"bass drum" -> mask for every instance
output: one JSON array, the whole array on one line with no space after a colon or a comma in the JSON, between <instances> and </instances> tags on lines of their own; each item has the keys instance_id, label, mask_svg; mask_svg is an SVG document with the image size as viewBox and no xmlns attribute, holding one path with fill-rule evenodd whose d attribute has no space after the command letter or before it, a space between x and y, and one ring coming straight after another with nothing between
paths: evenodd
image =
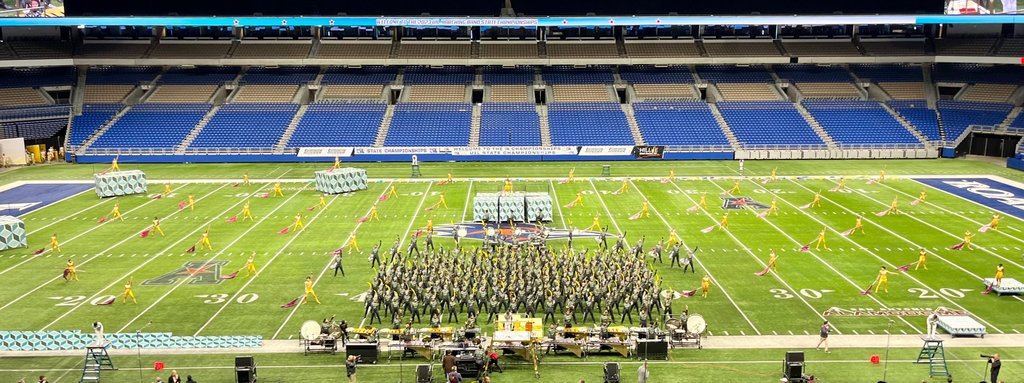
<instances>
[{"instance_id":1,"label":"bass drum","mask_svg":"<svg viewBox=\"0 0 1024 383\"><path fill-rule=\"evenodd\" d=\"M457 231L457 233L458 237L463 238L467 236L468 234L467 229L463 227L459 227Z\"/></svg>"},{"instance_id":2,"label":"bass drum","mask_svg":"<svg viewBox=\"0 0 1024 383\"><path fill-rule=\"evenodd\" d=\"M318 338L321 332L321 328L320 324L316 321L311 320L307 320L301 325L300 330L300 334L304 340L314 340Z\"/></svg>"},{"instance_id":3,"label":"bass drum","mask_svg":"<svg viewBox=\"0 0 1024 383\"><path fill-rule=\"evenodd\" d=\"M670 319L669 319L665 322L666 328L670 331L672 331L683 328L683 323L681 320L674 318Z\"/></svg>"},{"instance_id":4,"label":"bass drum","mask_svg":"<svg viewBox=\"0 0 1024 383\"><path fill-rule=\"evenodd\" d=\"M686 320L686 328L688 333L698 335L703 334L706 329L707 324L704 318L699 314L691 314Z\"/></svg>"}]
</instances>

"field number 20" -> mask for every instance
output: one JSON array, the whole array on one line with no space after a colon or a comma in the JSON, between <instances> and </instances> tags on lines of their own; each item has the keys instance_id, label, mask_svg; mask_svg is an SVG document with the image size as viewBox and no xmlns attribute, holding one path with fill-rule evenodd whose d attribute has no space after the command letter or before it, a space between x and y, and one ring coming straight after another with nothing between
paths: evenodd
<instances>
[{"instance_id":1,"label":"field number 20","mask_svg":"<svg viewBox=\"0 0 1024 383\"><path fill-rule=\"evenodd\" d=\"M930 290L922 288L910 288L906 290L912 294L917 294L919 299L933 299L940 298L940 296ZM942 295L951 298L964 298L965 296L964 291L970 291L973 289L964 289L942 288L937 291Z\"/></svg>"}]
</instances>

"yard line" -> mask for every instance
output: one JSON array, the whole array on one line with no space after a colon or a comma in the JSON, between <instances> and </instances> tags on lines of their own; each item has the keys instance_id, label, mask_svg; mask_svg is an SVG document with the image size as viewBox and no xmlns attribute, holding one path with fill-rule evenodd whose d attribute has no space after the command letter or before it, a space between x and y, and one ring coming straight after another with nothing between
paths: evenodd
<instances>
[{"instance_id":1,"label":"yard line","mask_svg":"<svg viewBox=\"0 0 1024 383\"><path fill-rule=\"evenodd\" d=\"M144 261L123 276L115 280L91 296L89 300L84 300L73 307L61 315L45 326L39 331L44 331L72 313L86 303L97 297L121 282L148 264L164 255L173 248L177 246L183 241L192 239L191 237L208 225L213 223L214 221L222 219L221 216L227 214L245 201L247 199L242 199L230 206L222 212L216 215L210 220L201 225L197 225L195 229L182 237L153 256ZM249 194L250 197L257 194L260 189L270 185L265 183L261 188ZM229 184L225 184L213 192L216 192ZM56 276L54 279L60 278Z\"/></svg>"},{"instance_id":2,"label":"yard line","mask_svg":"<svg viewBox=\"0 0 1024 383\"><path fill-rule=\"evenodd\" d=\"M113 223L112 219L105 222L98 224L82 233L72 237L61 243L62 247L68 243L74 240L92 232L92 231L96 230L105 225ZM30 257L23 261L11 266L3 271L0 271L0 275L4 274L11 270L20 266L34 259L40 255L52 252L51 247L45 246L43 252L37 255ZM151 203L157 201L152 199L136 207L126 211L124 214L127 214L142 208ZM101 201L101 204L106 201Z\"/></svg>"},{"instance_id":3,"label":"yard line","mask_svg":"<svg viewBox=\"0 0 1024 383\"><path fill-rule=\"evenodd\" d=\"M925 225L959 240L963 237L945 230L912 215L906 214L906 216ZM986 247L980 246L975 246L980 250L990 254L1002 260L1007 263L1014 265L1019 268L1024 268L1024 266L1008 258L1002 256L990 250ZM878 200L865 193L854 190L859 194L869 199L885 206L889 206L888 204Z\"/></svg>"},{"instance_id":4,"label":"yard line","mask_svg":"<svg viewBox=\"0 0 1024 383\"><path fill-rule=\"evenodd\" d=\"M468 208L470 201L472 197L473 183L474 182L471 178L469 182L468 190L466 200L464 205L464 209L461 216L460 217L460 223L465 222L466 218L465 218L467 211L468 213Z\"/></svg>"},{"instance_id":5,"label":"yard line","mask_svg":"<svg viewBox=\"0 0 1024 383\"><path fill-rule=\"evenodd\" d=\"M761 267L767 267L767 264L765 263L753 253L751 249L743 244L731 231L724 231L735 242L757 262ZM816 314L822 321L827 320L818 309L814 307L800 294L792 294L795 296ZM788 289L796 293L799 290L794 288L780 276L776 273L772 272L768 273L773 276ZM685 196L691 203L696 204L696 202L678 186L674 180L669 180L674 188L679 191L681 195ZM717 224L718 220L704 209L699 209L710 219ZM842 334L836 325L833 328L837 334ZM707 270L695 255L694 259L697 260L701 267ZM659 212L659 217L661 216Z\"/></svg>"},{"instance_id":6,"label":"yard line","mask_svg":"<svg viewBox=\"0 0 1024 383\"><path fill-rule=\"evenodd\" d=\"M559 215L561 221L564 229L570 229L567 224L565 217L563 213L561 204L559 202L557 195L557 191L555 190L555 186L554 181L550 180L549 181L551 188L551 193L554 198L554 203Z\"/></svg>"},{"instance_id":7,"label":"yard line","mask_svg":"<svg viewBox=\"0 0 1024 383\"><path fill-rule=\"evenodd\" d=\"M293 193L272 210L266 214L259 220L251 225L233 240L223 247L205 262L199 269L205 268L254 229L271 217L272 214L282 208L290 201L301 194L301 192L307 190L309 184L305 184L299 191ZM194 274L183 278L161 296L121 327L117 332L123 332L133 323L162 301L180 287L191 280ZM298 236L300 229L294 233L292 240Z\"/></svg>"},{"instance_id":8,"label":"yard line","mask_svg":"<svg viewBox=\"0 0 1024 383\"><path fill-rule=\"evenodd\" d=\"M48 284L62 278L62 276L54 276L51 280L41 283L30 291L7 303L3 306L0 306L0 311L21 300L44 287ZM77 263L78 267L82 266L119 246L125 242L136 237L135 232L133 234L85 260ZM196 200L200 201L217 192L226 185L224 185L219 188L214 190ZM178 210L171 213L168 217L178 213L182 210Z\"/></svg>"},{"instance_id":9,"label":"yard line","mask_svg":"<svg viewBox=\"0 0 1024 383\"><path fill-rule=\"evenodd\" d=\"M411 232L419 213L422 209L424 203L426 199L430 192L430 190L434 183L432 180L428 185L426 191L424 191L421 200L418 205L406 230L402 235L399 244L403 245L406 238L410 232Z\"/></svg>"},{"instance_id":10,"label":"yard line","mask_svg":"<svg viewBox=\"0 0 1024 383\"><path fill-rule=\"evenodd\" d=\"M294 306L285 319L270 339L276 339L277 337L297 311L303 304L302 301ZM313 282L313 287L321 280L323 276L330 268L328 262ZM365 221L361 222L358 222L350 233L348 239L353 234L357 232L361 226ZM378 199L386 194L393 182L390 182L378 197ZM421 207L428 193L425 191L421 200L420 205ZM373 208L372 205L367 211L367 216ZM410 222L410 229L412 225ZM430 186L433 183L432 180ZM429 184L428 186L428 192L429 190Z\"/></svg>"},{"instance_id":11,"label":"yard line","mask_svg":"<svg viewBox=\"0 0 1024 383\"><path fill-rule=\"evenodd\" d=\"M815 251L810 250L806 253L812 256L847 282L859 292L862 291L860 286L849 278L818 255ZM798 241L783 230L770 220L763 220L792 242L802 247L804 244ZM868 297L880 305L884 308L889 307L874 296L869 294ZM902 317L898 318L915 331L922 333L919 329L915 328L912 324ZM712 180L707 180L717 188L723 191L726 190Z\"/></svg>"},{"instance_id":12,"label":"yard line","mask_svg":"<svg viewBox=\"0 0 1024 383\"><path fill-rule=\"evenodd\" d=\"M949 210L938 204L926 200L924 203L935 207L941 210L961 218L969 222L980 225L984 224L984 223L965 216L957 212ZM926 186L932 189L936 189L942 192L958 198L978 205L984 208L991 210L991 212L984 212L988 214L996 211L975 201L960 197L947 191L922 184L922 186ZM1017 236L1010 235L1010 234L1000 230L993 230L996 232L1016 241L1024 243L1024 239ZM892 187L883 183L881 185L896 192L912 198L916 198L915 196Z\"/></svg>"},{"instance_id":13,"label":"yard line","mask_svg":"<svg viewBox=\"0 0 1024 383\"><path fill-rule=\"evenodd\" d=\"M737 310L744 319L757 334L757 335L761 335L760 331L753 323L742 309L741 309L721 283L719 283L709 270L703 264L695 255L694 259L701 268L706 272L708 277L720 288L722 292L729 301ZM674 229L654 205L635 184L631 179L629 182L638 193L647 201L650 208L670 230ZM680 235L680 241L683 247L688 249L689 247Z\"/></svg>"},{"instance_id":14,"label":"yard line","mask_svg":"<svg viewBox=\"0 0 1024 383\"><path fill-rule=\"evenodd\" d=\"M51 226L64 221L71 217L72 217L102 205L106 202L114 199L102 199L99 203L93 204L72 214L65 215L64 217L47 224L25 234L27 235L31 235L41 231ZM87 192L91 191L93 189L86 189L79 193L62 199L46 206L42 209L53 206Z\"/></svg>"},{"instance_id":15,"label":"yard line","mask_svg":"<svg viewBox=\"0 0 1024 383\"><path fill-rule=\"evenodd\" d=\"M899 266L891 263L849 237L841 235L839 231L821 221L805 211L801 210L805 215L828 228L830 230L838 234L847 241L858 246L863 250L885 264L896 270ZM971 312L945 295L940 293L920 280L908 273L900 273L951 304L965 311ZM921 246L906 238L890 230L886 227L878 224L866 217L861 217L868 222L914 246L920 248ZM978 276L950 262L937 254L933 254L934 256L975 277L975 278L982 279ZM823 199L846 211L853 213L853 211L823 195ZM986 324L1002 334L1004 332L979 316L972 314L980 321ZM768 192L777 197L787 204L793 207L798 207L781 196ZM814 192L813 190L802 185L793 180L788 180L792 183L810 192Z\"/></svg>"},{"instance_id":16,"label":"yard line","mask_svg":"<svg viewBox=\"0 0 1024 383\"><path fill-rule=\"evenodd\" d=\"M290 239L257 271L255 275L248 279L229 299L225 300L221 307L192 335L197 336L218 317L231 302L236 300L247 287L274 262L274 260L284 252L298 237L299 231L297 231L294 236ZM336 194L327 205L315 214L311 219L309 223L310 225L325 211L333 204L338 197ZM304 231L306 227L299 230Z\"/></svg>"},{"instance_id":17,"label":"yard line","mask_svg":"<svg viewBox=\"0 0 1024 383\"><path fill-rule=\"evenodd\" d=\"M599 200L601 203L608 216L611 220L613 225L618 233L623 234L612 214L601 196L600 190L597 189L592 179L589 181L594 191L596 196L598 196Z\"/></svg>"}]
</instances>

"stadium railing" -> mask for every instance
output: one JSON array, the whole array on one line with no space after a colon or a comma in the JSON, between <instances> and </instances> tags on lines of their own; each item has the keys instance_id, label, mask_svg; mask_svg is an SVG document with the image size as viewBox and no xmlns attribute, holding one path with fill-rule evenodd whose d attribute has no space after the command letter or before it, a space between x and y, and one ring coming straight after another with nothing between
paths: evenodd
<instances>
[{"instance_id":1,"label":"stadium railing","mask_svg":"<svg viewBox=\"0 0 1024 383\"><path fill-rule=\"evenodd\" d=\"M1002 134L1019 135L1024 136L1024 128L1020 128L1004 126L989 126L971 125L960 134L959 136L952 140L941 141L937 142L939 146L948 148L957 146L973 132L997 134ZM1021 146L1018 144L1018 151L1020 151ZM1024 139L1020 142L1024 143Z\"/></svg>"}]
</instances>

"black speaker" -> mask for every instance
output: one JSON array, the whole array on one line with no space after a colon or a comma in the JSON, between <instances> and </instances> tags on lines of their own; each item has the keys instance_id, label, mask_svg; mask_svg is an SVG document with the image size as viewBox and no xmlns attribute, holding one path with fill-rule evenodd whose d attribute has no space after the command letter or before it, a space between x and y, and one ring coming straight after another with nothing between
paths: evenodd
<instances>
[{"instance_id":1,"label":"black speaker","mask_svg":"<svg viewBox=\"0 0 1024 383\"><path fill-rule=\"evenodd\" d=\"M481 365L477 359L473 354L464 354L456 356L456 365L458 372L467 378L475 378L480 375Z\"/></svg>"},{"instance_id":2,"label":"black speaker","mask_svg":"<svg viewBox=\"0 0 1024 383\"><path fill-rule=\"evenodd\" d=\"M604 383L620 383L620 368L619 363L609 362L604 364Z\"/></svg>"},{"instance_id":3,"label":"black speaker","mask_svg":"<svg viewBox=\"0 0 1024 383\"><path fill-rule=\"evenodd\" d=\"M433 383L432 369L430 365L417 365L416 370L416 383Z\"/></svg>"},{"instance_id":4,"label":"black speaker","mask_svg":"<svg viewBox=\"0 0 1024 383\"><path fill-rule=\"evenodd\" d=\"M373 364L377 362L378 358L378 352L377 343L354 343L350 342L345 347L347 356L355 355L360 357L359 363L366 363Z\"/></svg>"},{"instance_id":5,"label":"black speaker","mask_svg":"<svg viewBox=\"0 0 1024 383\"><path fill-rule=\"evenodd\" d=\"M804 352L800 351L787 351L786 354L786 364L793 363L805 363Z\"/></svg>"},{"instance_id":6,"label":"black speaker","mask_svg":"<svg viewBox=\"0 0 1024 383\"><path fill-rule=\"evenodd\" d=\"M802 378L803 372L803 364L797 363L791 363L787 365L786 372L786 376L791 379L796 378Z\"/></svg>"},{"instance_id":7,"label":"black speaker","mask_svg":"<svg viewBox=\"0 0 1024 383\"><path fill-rule=\"evenodd\" d=\"M668 342L664 340L638 340L635 354L640 358L660 360L668 360Z\"/></svg>"},{"instance_id":8,"label":"black speaker","mask_svg":"<svg viewBox=\"0 0 1024 383\"><path fill-rule=\"evenodd\" d=\"M254 383L257 381L256 374L256 365L252 356L239 356L235 358L236 383Z\"/></svg>"}]
</instances>

